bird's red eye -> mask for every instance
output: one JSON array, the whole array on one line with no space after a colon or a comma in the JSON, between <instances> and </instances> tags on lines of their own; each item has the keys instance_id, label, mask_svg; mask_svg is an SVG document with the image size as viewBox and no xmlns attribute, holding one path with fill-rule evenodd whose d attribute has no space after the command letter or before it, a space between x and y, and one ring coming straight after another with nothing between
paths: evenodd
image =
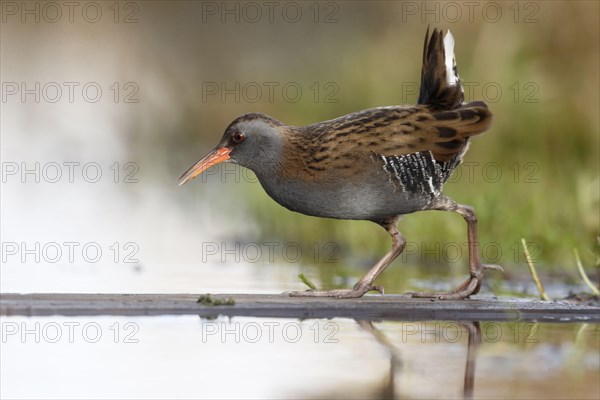
<instances>
[{"instance_id":1,"label":"bird's red eye","mask_svg":"<svg viewBox=\"0 0 600 400\"><path fill-rule=\"evenodd\" d=\"M242 133L238 132L234 134L232 138L234 142L234 143L238 143L242 142L245 138L245 135Z\"/></svg>"}]
</instances>

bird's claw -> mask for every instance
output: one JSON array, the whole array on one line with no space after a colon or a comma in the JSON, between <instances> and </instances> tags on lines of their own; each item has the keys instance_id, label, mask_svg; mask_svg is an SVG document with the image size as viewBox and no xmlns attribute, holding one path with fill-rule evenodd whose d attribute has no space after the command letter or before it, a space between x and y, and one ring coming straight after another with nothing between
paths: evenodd
<instances>
[{"instance_id":1,"label":"bird's claw","mask_svg":"<svg viewBox=\"0 0 600 400\"><path fill-rule=\"evenodd\" d=\"M367 286L357 286L352 289L321 290L310 289L303 291L297 291L285 292L282 294L286 294L292 297L315 297L338 298L340 299L345 298L360 298L369 291L377 291L381 294L384 295L384 290L382 286L369 285Z\"/></svg>"},{"instance_id":2,"label":"bird's claw","mask_svg":"<svg viewBox=\"0 0 600 400\"><path fill-rule=\"evenodd\" d=\"M499 265L495 264L482 264L482 268L485 269L495 270L500 272L504 272L503 268Z\"/></svg>"},{"instance_id":3,"label":"bird's claw","mask_svg":"<svg viewBox=\"0 0 600 400\"><path fill-rule=\"evenodd\" d=\"M364 289L355 286L354 290L363 291L363 295L364 294L370 291L376 291L380 293L382 295L384 295L384 290L383 286L371 285L369 285Z\"/></svg>"},{"instance_id":4,"label":"bird's claw","mask_svg":"<svg viewBox=\"0 0 600 400\"><path fill-rule=\"evenodd\" d=\"M494 264L481 264L481 267L475 271L472 271L470 277L454 289L447 292L412 292L406 293L416 298L429 298L443 300L456 300L465 299L474 294L477 294L483 281L483 271L487 269L503 272L503 268L501 266Z\"/></svg>"}]
</instances>

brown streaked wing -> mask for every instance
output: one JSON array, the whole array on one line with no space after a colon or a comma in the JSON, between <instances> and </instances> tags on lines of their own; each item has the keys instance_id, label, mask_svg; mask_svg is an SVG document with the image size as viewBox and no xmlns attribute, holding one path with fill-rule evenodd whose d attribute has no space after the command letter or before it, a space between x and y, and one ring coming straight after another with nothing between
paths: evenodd
<instances>
[{"instance_id":1,"label":"brown streaked wing","mask_svg":"<svg viewBox=\"0 0 600 400\"><path fill-rule=\"evenodd\" d=\"M290 136L292 148L302 149L302 152L289 151L285 158L289 164L309 175L331 171L348 176L352 174L353 166L374 154L386 156L399 155L430 151L437 161L449 161L462 151L469 137L479 134L488 129L491 123L491 114L484 102L472 102L450 111L431 111L427 106L401 107L386 107L362 111L321 123L300 128L296 134Z\"/></svg>"}]
</instances>

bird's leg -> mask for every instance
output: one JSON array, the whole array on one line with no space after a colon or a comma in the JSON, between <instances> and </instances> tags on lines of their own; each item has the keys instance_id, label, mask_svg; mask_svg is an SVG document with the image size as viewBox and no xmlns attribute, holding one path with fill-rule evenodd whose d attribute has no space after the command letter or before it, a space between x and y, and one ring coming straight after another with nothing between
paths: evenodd
<instances>
[{"instance_id":1,"label":"bird's leg","mask_svg":"<svg viewBox=\"0 0 600 400\"><path fill-rule=\"evenodd\" d=\"M473 208L470 206L458 204L444 196L442 206L436 209L456 212L462 215L467 224L467 230L469 254L469 265L470 277L454 289L447 292L421 292L411 293L413 297L437 298L442 300L461 299L467 298L471 295L479 292L481 285L483 281L484 269L491 269L503 271L501 266L481 263L479 253L479 248L477 238L477 218Z\"/></svg>"},{"instance_id":2,"label":"bird's leg","mask_svg":"<svg viewBox=\"0 0 600 400\"><path fill-rule=\"evenodd\" d=\"M290 296L305 297L322 297L345 298L359 298L369 291L377 291L383 294L383 287L372 285L376 279L385 269L403 250L405 246L405 240L396 227L399 217L396 217L391 219L377 222L392 236L392 249L378 262L371 269L367 274L356 283L352 289L322 290L311 290L287 292Z\"/></svg>"}]
</instances>

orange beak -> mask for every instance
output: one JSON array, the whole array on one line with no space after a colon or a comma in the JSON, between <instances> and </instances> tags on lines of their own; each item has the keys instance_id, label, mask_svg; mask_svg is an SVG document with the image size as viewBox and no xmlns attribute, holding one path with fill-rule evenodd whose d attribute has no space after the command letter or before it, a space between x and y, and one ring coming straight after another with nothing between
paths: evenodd
<instances>
[{"instance_id":1,"label":"orange beak","mask_svg":"<svg viewBox=\"0 0 600 400\"><path fill-rule=\"evenodd\" d=\"M232 149L227 148L223 147L216 147L207 155L191 167L180 177L179 182L179 186L183 185L197 176L212 166L220 163L230 159L229 155Z\"/></svg>"}]
</instances>

